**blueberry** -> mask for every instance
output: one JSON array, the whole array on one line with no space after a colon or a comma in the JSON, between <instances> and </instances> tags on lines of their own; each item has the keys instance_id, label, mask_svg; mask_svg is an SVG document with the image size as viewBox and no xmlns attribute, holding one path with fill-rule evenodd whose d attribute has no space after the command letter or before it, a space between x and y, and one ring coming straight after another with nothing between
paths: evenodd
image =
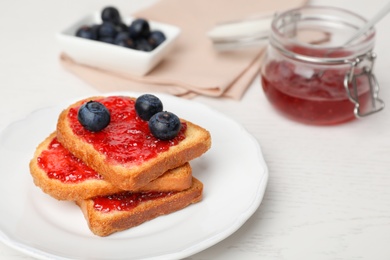
<instances>
[{"instance_id":1,"label":"blueberry","mask_svg":"<svg viewBox=\"0 0 390 260\"><path fill-rule=\"evenodd\" d=\"M128 29L130 35L133 39L144 38L148 37L150 33L150 27L148 21L144 20L146 19L138 18L131 23Z\"/></svg>"},{"instance_id":2,"label":"blueberry","mask_svg":"<svg viewBox=\"0 0 390 260\"><path fill-rule=\"evenodd\" d=\"M108 110L102 103L94 101L88 101L81 106L78 111L78 120L83 127L90 131L95 132L101 131L103 129L109 124L110 120L110 114Z\"/></svg>"},{"instance_id":3,"label":"blueberry","mask_svg":"<svg viewBox=\"0 0 390 260\"><path fill-rule=\"evenodd\" d=\"M145 39L144 38L140 38L135 41L135 49L142 51L149 52L153 50L154 49L152 45Z\"/></svg>"},{"instance_id":4,"label":"blueberry","mask_svg":"<svg viewBox=\"0 0 390 260\"><path fill-rule=\"evenodd\" d=\"M76 36L87 39L95 40L141 51L149 52L153 50L163 42L166 40L165 34L157 30L151 32L149 23L146 19L140 18L133 20L129 26L123 23L119 11L115 7L109 6L103 9L101 13L102 23L90 26L86 25L79 28L76 33Z\"/></svg>"},{"instance_id":5,"label":"blueberry","mask_svg":"<svg viewBox=\"0 0 390 260\"><path fill-rule=\"evenodd\" d=\"M165 112L161 112L157 113L151 117L148 123L149 128L152 134L157 138L163 140L170 140L176 137L178 134L181 128L181 123L179 118L174 114L170 112L164 111Z\"/></svg>"},{"instance_id":6,"label":"blueberry","mask_svg":"<svg viewBox=\"0 0 390 260\"><path fill-rule=\"evenodd\" d=\"M93 40L98 40L99 36L99 30L101 25L99 24L95 24L91 26L91 30L93 34L94 34L96 38Z\"/></svg>"},{"instance_id":7,"label":"blueberry","mask_svg":"<svg viewBox=\"0 0 390 260\"><path fill-rule=\"evenodd\" d=\"M116 36L118 32L116 27L113 23L109 22L104 22L104 23L100 25L98 32L99 36L99 40L107 38L110 38L115 39Z\"/></svg>"},{"instance_id":8,"label":"blueberry","mask_svg":"<svg viewBox=\"0 0 390 260\"><path fill-rule=\"evenodd\" d=\"M135 103L135 109L138 116L142 119L147 121L148 120L154 115L159 112L163 111L163 105L160 99L157 97L153 95L149 94L145 94L138 97Z\"/></svg>"},{"instance_id":9,"label":"blueberry","mask_svg":"<svg viewBox=\"0 0 390 260\"><path fill-rule=\"evenodd\" d=\"M119 32L116 37L114 41L114 44L117 45L124 47L130 48L134 49L135 47L135 41L130 37L128 32L127 31L125 32Z\"/></svg>"},{"instance_id":10,"label":"blueberry","mask_svg":"<svg viewBox=\"0 0 390 260\"><path fill-rule=\"evenodd\" d=\"M100 38L99 41L111 44L114 44L115 39L111 37L102 37L104 38Z\"/></svg>"},{"instance_id":11,"label":"blueberry","mask_svg":"<svg viewBox=\"0 0 390 260\"><path fill-rule=\"evenodd\" d=\"M121 23L121 19L119 11L114 7L108 6L103 9L101 13L101 18L103 22L110 22L116 25L120 24Z\"/></svg>"},{"instance_id":12,"label":"blueberry","mask_svg":"<svg viewBox=\"0 0 390 260\"><path fill-rule=\"evenodd\" d=\"M128 32L128 26L125 24L121 22L119 25L116 25L117 31L120 32Z\"/></svg>"},{"instance_id":13,"label":"blueberry","mask_svg":"<svg viewBox=\"0 0 390 260\"><path fill-rule=\"evenodd\" d=\"M125 40L130 39L129 33L127 32L120 32L116 35L115 39L115 43Z\"/></svg>"},{"instance_id":14,"label":"blueberry","mask_svg":"<svg viewBox=\"0 0 390 260\"><path fill-rule=\"evenodd\" d=\"M160 44L166 40L166 38L163 32L159 31L156 30L151 32L148 38L148 41L153 48L155 48L160 45Z\"/></svg>"},{"instance_id":15,"label":"blueberry","mask_svg":"<svg viewBox=\"0 0 390 260\"><path fill-rule=\"evenodd\" d=\"M91 27L92 26L83 25L85 26L81 26L76 32L76 36L79 37L87 39L96 40L97 40L98 36L97 32L93 26Z\"/></svg>"}]
</instances>

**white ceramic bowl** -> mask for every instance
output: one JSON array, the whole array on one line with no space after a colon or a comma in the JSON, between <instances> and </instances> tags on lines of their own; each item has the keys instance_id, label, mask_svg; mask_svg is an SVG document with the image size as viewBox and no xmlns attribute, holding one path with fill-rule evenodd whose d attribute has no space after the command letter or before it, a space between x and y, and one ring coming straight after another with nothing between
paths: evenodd
<instances>
[{"instance_id":1,"label":"white ceramic bowl","mask_svg":"<svg viewBox=\"0 0 390 260\"><path fill-rule=\"evenodd\" d=\"M166 40L152 51L148 52L141 51L92 40L85 39L74 36L77 29L83 25L101 24L100 12L96 12L81 19L56 35L63 51L75 61L82 64L110 71L135 75L142 76L146 74L158 64L172 49L180 33L180 29L174 26L148 20L151 30L160 30L165 34ZM122 16L122 21L128 26L134 18Z\"/></svg>"}]
</instances>

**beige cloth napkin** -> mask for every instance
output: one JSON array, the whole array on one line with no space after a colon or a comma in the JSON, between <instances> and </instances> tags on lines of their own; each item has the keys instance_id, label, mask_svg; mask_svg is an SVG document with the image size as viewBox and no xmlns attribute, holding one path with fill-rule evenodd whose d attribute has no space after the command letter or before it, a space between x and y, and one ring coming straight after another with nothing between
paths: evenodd
<instances>
[{"instance_id":1,"label":"beige cloth napkin","mask_svg":"<svg viewBox=\"0 0 390 260\"><path fill-rule=\"evenodd\" d=\"M140 17L181 27L182 32L174 49L165 59L146 75L141 77L129 74L120 74L82 65L75 62L63 52L61 56L61 62L65 68L90 84L102 91L119 91L126 90L146 92L166 92L177 96L192 97L199 94L216 97L224 96L239 100L258 72L261 64L261 55L264 48L259 48L225 52L219 52L214 49L211 42L207 37L207 33L216 24L223 21L234 20L261 14L274 12L301 6L307 2L305 0L165 0L161 0L152 6L131 16Z\"/></svg>"}]
</instances>

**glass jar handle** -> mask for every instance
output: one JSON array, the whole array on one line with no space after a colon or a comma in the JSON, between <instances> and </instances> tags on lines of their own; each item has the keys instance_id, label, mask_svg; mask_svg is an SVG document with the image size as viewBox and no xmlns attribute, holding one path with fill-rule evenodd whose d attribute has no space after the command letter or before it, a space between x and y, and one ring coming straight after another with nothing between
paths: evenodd
<instances>
[{"instance_id":1,"label":"glass jar handle","mask_svg":"<svg viewBox=\"0 0 390 260\"><path fill-rule=\"evenodd\" d=\"M364 59L356 58L351 64L351 68L349 72L345 75L344 80L344 86L348 96L349 100L355 105L354 110L354 114L357 118L361 118L375 113L380 111L384 109L385 105L384 101L379 98L379 85L377 80L373 72L373 66L375 62L376 55L372 52L368 52ZM366 75L368 79L371 101L371 109L364 113L360 111L360 104L358 98L358 91L357 86L356 77ZM357 66L366 60L369 62L369 65L363 67L362 73L356 74L354 73ZM350 87L349 89L350 84L352 84L353 93L351 93Z\"/></svg>"}]
</instances>

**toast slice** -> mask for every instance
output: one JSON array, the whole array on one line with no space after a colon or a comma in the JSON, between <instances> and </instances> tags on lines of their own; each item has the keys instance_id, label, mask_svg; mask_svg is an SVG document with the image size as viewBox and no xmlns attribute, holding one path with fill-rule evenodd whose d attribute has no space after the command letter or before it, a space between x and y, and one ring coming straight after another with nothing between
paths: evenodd
<instances>
[{"instance_id":1,"label":"toast slice","mask_svg":"<svg viewBox=\"0 0 390 260\"><path fill-rule=\"evenodd\" d=\"M74 156L59 143L56 138L56 133L52 133L37 147L34 156L30 162L30 172L33 178L35 185L39 187L46 193L59 200L70 200L74 201L88 198L116 193L123 190L104 180L102 176L82 162L81 160ZM181 191L189 188L192 183L192 171L189 162L174 169L168 171L163 175L142 187L132 191L160 191L164 192L173 191Z\"/></svg>"},{"instance_id":2,"label":"toast slice","mask_svg":"<svg viewBox=\"0 0 390 260\"><path fill-rule=\"evenodd\" d=\"M81 200L76 202L82 211L90 229L95 235L102 236L107 236L115 232L122 231L141 224L152 219L177 211L184 208L193 203L199 202L202 198L203 184L195 178L193 178L192 185L189 189L179 192L144 194L124 193L103 197L98 197L86 200ZM123 210L115 210L118 206ZM131 203L135 201L135 205ZM126 201L129 203L122 203Z\"/></svg>"},{"instance_id":3,"label":"toast slice","mask_svg":"<svg viewBox=\"0 0 390 260\"><path fill-rule=\"evenodd\" d=\"M124 190L132 190L140 188L160 176L165 172L200 156L211 147L211 137L209 132L203 128L181 118L182 126L179 134L175 139L168 141L163 141L154 137L147 126L147 122L139 118L135 111L135 97L111 96L109 97L93 97L82 100L71 105L60 114L57 125L57 138L60 143L73 154L82 160L90 167L101 174L107 181ZM99 132L91 132L82 127L77 118L78 109L84 103L91 100L97 101L104 104L109 110L111 115L111 120L108 126Z\"/></svg>"}]
</instances>

